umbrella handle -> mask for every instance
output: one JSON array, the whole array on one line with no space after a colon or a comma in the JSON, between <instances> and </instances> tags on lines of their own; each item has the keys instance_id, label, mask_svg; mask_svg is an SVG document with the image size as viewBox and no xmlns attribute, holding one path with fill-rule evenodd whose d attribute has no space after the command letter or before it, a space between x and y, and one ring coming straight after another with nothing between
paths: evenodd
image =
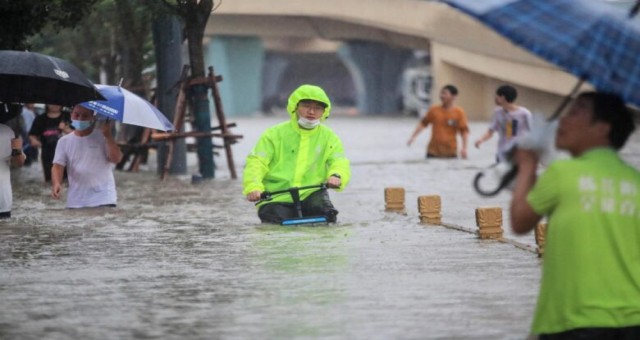
<instances>
[{"instance_id":1,"label":"umbrella handle","mask_svg":"<svg viewBox=\"0 0 640 340\"><path fill-rule=\"evenodd\" d=\"M636 16L638 12L640 9L640 0L637 0L636 2L630 10L628 18L631 19L635 16Z\"/></svg>"},{"instance_id":2,"label":"umbrella handle","mask_svg":"<svg viewBox=\"0 0 640 340\"><path fill-rule=\"evenodd\" d=\"M478 173L474 179L473 184L474 188L478 194L487 197L491 197L496 195L510 184L516 176L518 172L518 166L514 164L509 162L510 163L500 163L496 164L485 170ZM497 174L494 174L501 177L498 187L491 191L485 190L480 186L480 182L483 177L488 174L484 173L491 170Z\"/></svg>"},{"instance_id":3,"label":"umbrella handle","mask_svg":"<svg viewBox=\"0 0 640 340\"><path fill-rule=\"evenodd\" d=\"M556 109L552 115L546 120L550 122L558 118L559 118L560 114L563 112L566 107L573 99L575 95L581 87L585 81L585 79L581 78L574 86L571 92L566 96L565 97L561 103Z\"/></svg>"}]
</instances>

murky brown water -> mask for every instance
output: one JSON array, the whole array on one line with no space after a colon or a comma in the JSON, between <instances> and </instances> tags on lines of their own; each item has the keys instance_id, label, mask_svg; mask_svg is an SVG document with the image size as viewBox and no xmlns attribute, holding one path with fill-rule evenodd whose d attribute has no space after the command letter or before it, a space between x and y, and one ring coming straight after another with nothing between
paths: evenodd
<instances>
[{"instance_id":1,"label":"murky brown water","mask_svg":"<svg viewBox=\"0 0 640 340\"><path fill-rule=\"evenodd\" d=\"M15 172L14 218L0 223L0 339L209 339L264 338L382 339L399 338L521 339L527 336L537 293L540 262L536 255L504 243L477 240L474 235L442 227L427 227L419 224L416 201L418 195L441 194L444 222L474 228L474 209L479 206L508 206L508 192L490 199L480 198L471 187L471 180L477 171L492 162L494 149L492 142L480 150L470 150L470 159L457 161L422 160L428 135L424 133L410 149L404 145L417 120L406 118L357 118L337 117L328 122L341 136L353 165L353 182L344 193L332 193L333 201L340 211L338 227L299 228L259 225L253 206L242 197L240 180L230 180L223 157L218 157L217 179L195 186L190 184L190 175L175 177L161 183L153 172L117 173L119 208L72 211L64 209L64 202L49 199L49 188L42 185L38 165ZM246 136L233 150L240 175L245 156L263 129L283 119L279 118L233 119L239 124L234 132ZM392 185L406 188L407 216L384 212L383 189ZM640 159L637 137L634 145L624 150L631 160ZM514 237L505 226L505 235L526 244L534 244L532 235ZM485 130L485 123L472 125L472 140Z\"/></svg>"}]
</instances>

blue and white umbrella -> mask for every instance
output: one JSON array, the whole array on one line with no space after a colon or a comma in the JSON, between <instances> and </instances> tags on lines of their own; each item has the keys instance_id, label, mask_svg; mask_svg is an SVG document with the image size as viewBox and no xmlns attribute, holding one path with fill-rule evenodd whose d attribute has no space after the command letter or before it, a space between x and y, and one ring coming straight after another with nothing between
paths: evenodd
<instances>
[{"instance_id":1,"label":"blue and white umbrella","mask_svg":"<svg viewBox=\"0 0 640 340\"><path fill-rule=\"evenodd\" d=\"M440 0L480 21L516 44L567 71L581 79L572 92L577 92L582 81L588 81L599 91L615 93L619 95L628 103L640 106L640 33L640 22L632 18L639 7L637 3L629 14L621 9L597 0ZM495 190L487 191L480 187L479 182L484 176L484 171L478 173L474 180L474 186L477 192L485 196L492 196L498 193L511 182L517 172L517 168L512 164L503 166L501 183ZM571 98L569 94L549 120L557 118Z\"/></svg>"},{"instance_id":2,"label":"blue and white umbrella","mask_svg":"<svg viewBox=\"0 0 640 340\"><path fill-rule=\"evenodd\" d=\"M479 20L516 44L590 83L599 91L616 93L629 103L640 106L640 22L621 8L615 7L602 1L590 0L441 0Z\"/></svg>"},{"instance_id":3,"label":"blue and white umbrella","mask_svg":"<svg viewBox=\"0 0 640 340\"><path fill-rule=\"evenodd\" d=\"M158 130L167 131L174 130L174 126L153 104L133 93L119 86L103 85L96 85L97 89L106 99L105 101L91 101L80 103L79 105L94 111L99 115L122 122L121 123L151 128Z\"/></svg>"}]
</instances>

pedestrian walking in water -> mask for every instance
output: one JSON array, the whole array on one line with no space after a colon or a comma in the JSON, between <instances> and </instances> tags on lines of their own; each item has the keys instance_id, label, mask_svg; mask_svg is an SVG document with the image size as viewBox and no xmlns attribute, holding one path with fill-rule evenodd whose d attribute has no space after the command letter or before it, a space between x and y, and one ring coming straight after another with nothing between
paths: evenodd
<instances>
[{"instance_id":1,"label":"pedestrian walking in water","mask_svg":"<svg viewBox=\"0 0 640 340\"><path fill-rule=\"evenodd\" d=\"M244 194L250 202L259 202L264 191L276 191L296 187L309 186L327 182L328 186L340 191L348 184L351 174L350 163L345 154L341 140L330 128L321 123L330 116L331 102L323 89L313 85L302 85L292 92L288 100L287 109L291 119L266 130L261 137L247 158L243 176ZM299 191L304 216L325 216L328 222L336 222L338 211L331 203L327 189L307 189ZM275 195L271 201L258 203L258 215L263 223L280 223L285 219L298 217L296 208L290 195Z\"/></svg>"},{"instance_id":2,"label":"pedestrian walking in water","mask_svg":"<svg viewBox=\"0 0 640 340\"><path fill-rule=\"evenodd\" d=\"M635 128L632 114L619 96L605 93L587 92L579 95L565 116L561 117L556 134L556 148L570 152L572 159L554 161L541 176L537 179L538 157L536 152L524 148L532 148L520 141L514 157L519 169L511 204L511 226L516 233L526 233L532 230L544 215L548 220L546 235L542 279L532 330L541 339L640 339L640 172L622 160L618 154Z\"/></svg>"},{"instance_id":3,"label":"pedestrian walking in water","mask_svg":"<svg viewBox=\"0 0 640 340\"><path fill-rule=\"evenodd\" d=\"M458 89L452 85L445 85L440 92L440 98L441 104L432 106L418 124L407 143L407 145L411 145L422 130L432 124L432 134L430 142L428 144L426 158L454 158L458 157L458 153L457 134L460 134L462 139L462 146L460 150L460 157L467 159L467 144L469 131L466 114L462 108L454 104L458 94Z\"/></svg>"},{"instance_id":4,"label":"pedestrian walking in water","mask_svg":"<svg viewBox=\"0 0 640 340\"><path fill-rule=\"evenodd\" d=\"M22 137L24 146L23 149L25 154L27 158L24 165L27 166L36 161L38 157L38 149L31 146L29 138L29 132L31 128L36 117L35 110L35 104L31 103L24 103L21 114L23 122L23 126Z\"/></svg>"},{"instance_id":5,"label":"pedestrian walking in water","mask_svg":"<svg viewBox=\"0 0 640 340\"><path fill-rule=\"evenodd\" d=\"M0 219L10 218L11 214L13 199L12 187L10 177L10 171L12 167L19 167L24 164L26 157L22 149L22 140L21 136L15 137L15 132L8 126L0 123Z\"/></svg>"},{"instance_id":6,"label":"pedestrian walking in water","mask_svg":"<svg viewBox=\"0 0 640 340\"><path fill-rule=\"evenodd\" d=\"M72 126L76 129L61 138L58 142L53 160L52 177L52 198L59 199L62 193L63 174L67 169L69 186L66 204L67 208L77 208L107 206L116 206L117 200L116 186L113 171L114 166L122 159L122 153L113 136L111 122L105 121L100 129L96 129L96 120L93 111L76 104L71 113Z\"/></svg>"},{"instance_id":7,"label":"pedestrian walking in water","mask_svg":"<svg viewBox=\"0 0 640 340\"><path fill-rule=\"evenodd\" d=\"M509 85L502 85L496 91L494 101L497 106L494 110L491 122L487 131L479 138L474 143L476 148L479 148L482 143L492 138L493 134L497 132L498 136L498 142L496 158L496 162L506 162L509 158L509 154L513 149L516 137L525 134L530 131L532 122L532 114L527 108L514 104L518 94L516 89Z\"/></svg>"},{"instance_id":8,"label":"pedestrian walking in water","mask_svg":"<svg viewBox=\"0 0 640 340\"><path fill-rule=\"evenodd\" d=\"M57 143L62 134L59 128L60 121L63 120L65 114L60 105L47 104L45 113L36 117L29 132L30 145L41 150L40 155L43 171L44 179L47 183L51 181L51 170Z\"/></svg>"},{"instance_id":9,"label":"pedestrian walking in water","mask_svg":"<svg viewBox=\"0 0 640 340\"><path fill-rule=\"evenodd\" d=\"M72 133L74 130L73 126L72 128L72 124L71 117L69 116L70 117L64 116L60 122L58 127L61 132L63 136Z\"/></svg>"}]
</instances>

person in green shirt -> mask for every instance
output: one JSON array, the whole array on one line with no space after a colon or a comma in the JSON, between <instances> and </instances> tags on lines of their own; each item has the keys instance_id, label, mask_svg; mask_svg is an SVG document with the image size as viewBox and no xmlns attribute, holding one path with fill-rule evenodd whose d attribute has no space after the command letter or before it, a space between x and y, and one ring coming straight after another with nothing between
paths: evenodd
<instances>
[{"instance_id":1,"label":"person in green shirt","mask_svg":"<svg viewBox=\"0 0 640 340\"><path fill-rule=\"evenodd\" d=\"M349 182L351 174L350 161L346 158L341 140L331 129L320 123L330 117L331 103L323 89L317 86L305 84L293 91L288 100L287 109L291 119L270 128L264 132L247 158L243 174L243 193L250 202L258 202L258 215L262 222L279 224L286 219L298 217L291 195L287 194L275 195L271 200L259 202L264 191L277 191L295 187L311 186L326 183L327 187L342 191ZM325 216L328 222L336 222L338 211L332 204L326 189L303 189L299 192L303 216Z\"/></svg>"},{"instance_id":2,"label":"person in green shirt","mask_svg":"<svg viewBox=\"0 0 640 340\"><path fill-rule=\"evenodd\" d=\"M510 209L512 229L517 233L528 233L545 215L548 220L541 284L532 330L541 339L640 339L640 172L622 160L618 154L635 128L632 114L618 95L599 92L586 92L580 94L565 115L560 119L556 135L556 148L569 152L573 158L555 161L537 178L538 157L535 151L518 148L515 159L519 169Z\"/></svg>"}]
</instances>

